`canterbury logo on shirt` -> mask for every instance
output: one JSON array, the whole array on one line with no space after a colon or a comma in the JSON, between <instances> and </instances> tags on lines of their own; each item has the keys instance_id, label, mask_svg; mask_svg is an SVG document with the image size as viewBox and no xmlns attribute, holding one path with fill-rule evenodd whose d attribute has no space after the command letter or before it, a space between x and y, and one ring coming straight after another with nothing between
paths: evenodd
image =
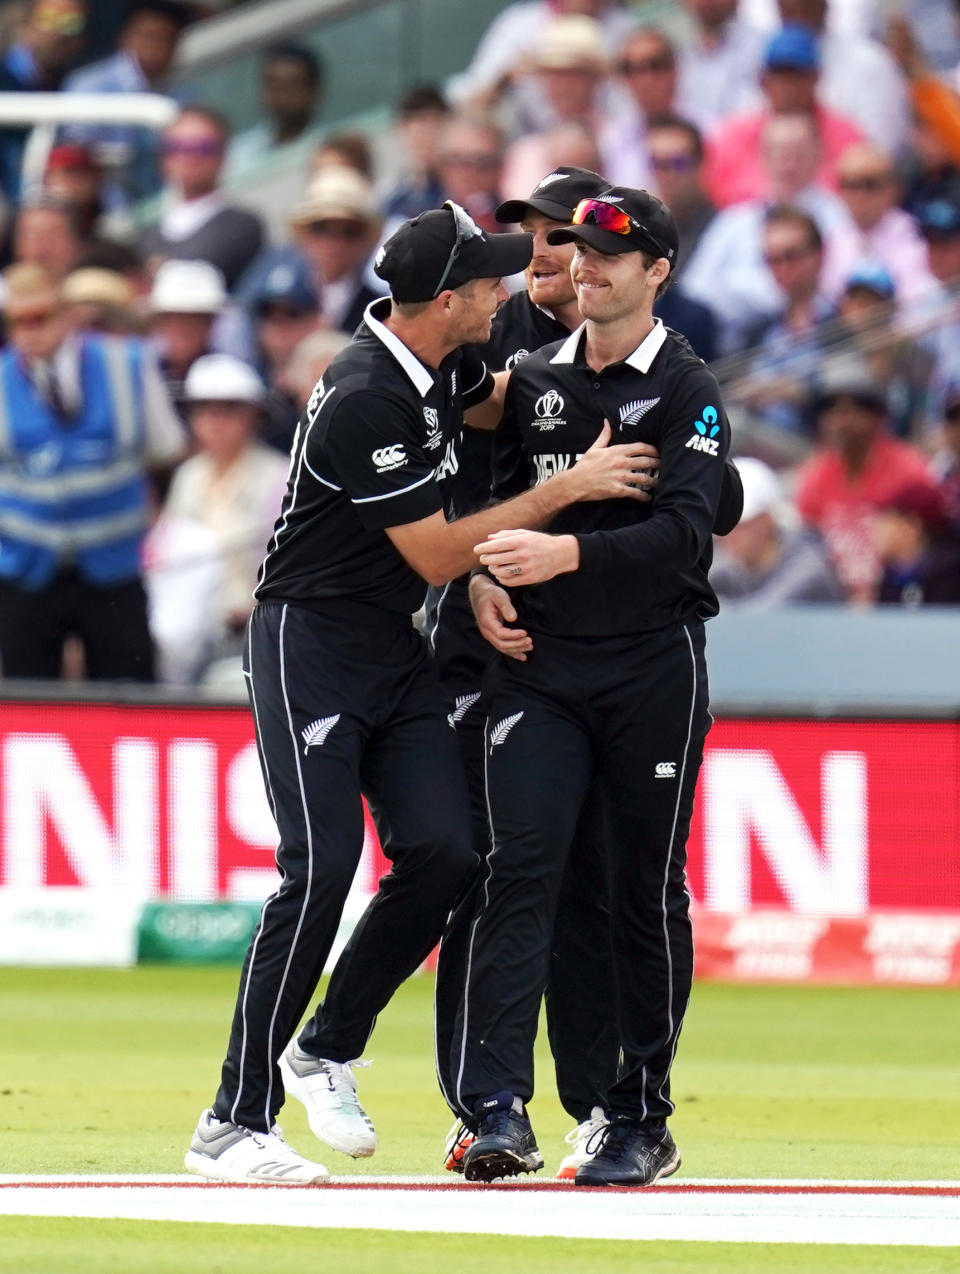
<instances>
[{"instance_id":1,"label":"canterbury logo on shirt","mask_svg":"<svg viewBox=\"0 0 960 1274\"><path fill-rule=\"evenodd\" d=\"M371 454L371 458L378 472L383 473L404 466L407 462L407 456L403 445L398 443L386 447L375 449Z\"/></svg>"}]
</instances>

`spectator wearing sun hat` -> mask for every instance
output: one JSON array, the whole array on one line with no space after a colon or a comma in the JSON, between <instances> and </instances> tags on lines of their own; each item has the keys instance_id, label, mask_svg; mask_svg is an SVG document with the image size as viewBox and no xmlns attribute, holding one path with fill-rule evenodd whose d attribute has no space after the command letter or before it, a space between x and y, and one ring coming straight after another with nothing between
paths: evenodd
<instances>
[{"instance_id":1,"label":"spectator wearing sun hat","mask_svg":"<svg viewBox=\"0 0 960 1274\"><path fill-rule=\"evenodd\" d=\"M291 224L298 247L311 266L314 283L320 294L320 315L328 326L352 333L362 320L366 306L379 295L364 280L367 263L378 240L382 219L372 184L358 173L344 166L324 167L313 177L302 200L294 209Z\"/></svg>"},{"instance_id":2,"label":"spectator wearing sun hat","mask_svg":"<svg viewBox=\"0 0 960 1274\"><path fill-rule=\"evenodd\" d=\"M712 200L720 207L746 200L768 196L769 188L760 158L760 144L765 122L770 116L805 112L815 120L820 141L821 161L817 181L831 189L836 187L836 164L843 151L853 143L862 140L863 134L852 121L826 109L816 98L821 65L819 48L814 37L804 26L787 25L771 37L764 52L761 85L765 100L762 108L726 119L708 140L705 183Z\"/></svg>"},{"instance_id":3,"label":"spectator wearing sun hat","mask_svg":"<svg viewBox=\"0 0 960 1274\"><path fill-rule=\"evenodd\" d=\"M222 626L219 653L239 653L239 638L253 603L253 592L259 567L286 488L288 460L258 440L258 432L267 395L265 384L250 366L228 354L208 354L196 359L187 374L183 394L195 452L175 473L165 506L171 513L197 521L214 532L223 557L224 575L220 595L210 600Z\"/></svg>"}]
</instances>

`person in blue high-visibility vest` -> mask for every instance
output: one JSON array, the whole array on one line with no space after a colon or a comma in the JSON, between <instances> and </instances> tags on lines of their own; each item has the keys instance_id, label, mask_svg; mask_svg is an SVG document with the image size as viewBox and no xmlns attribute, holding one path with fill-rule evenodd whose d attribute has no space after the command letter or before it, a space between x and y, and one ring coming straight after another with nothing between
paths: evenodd
<instances>
[{"instance_id":1,"label":"person in blue high-visibility vest","mask_svg":"<svg viewBox=\"0 0 960 1274\"><path fill-rule=\"evenodd\" d=\"M183 433L157 371L138 340L71 331L55 279L40 266L19 263L4 272L4 313L10 342L0 355L0 671L5 678L51 679L60 676L65 640L72 635L81 640L87 678L98 680L152 681L153 653L140 570L140 550L149 515L147 470L176 462L185 447Z\"/></svg>"}]
</instances>

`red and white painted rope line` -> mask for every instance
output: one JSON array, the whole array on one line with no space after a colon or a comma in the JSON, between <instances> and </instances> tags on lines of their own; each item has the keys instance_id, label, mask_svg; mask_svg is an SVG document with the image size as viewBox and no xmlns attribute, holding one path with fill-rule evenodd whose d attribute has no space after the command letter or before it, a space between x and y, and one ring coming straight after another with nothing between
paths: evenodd
<instances>
[{"instance_id":1,"label":"red and white painted rope line","mask_svg":"<svg viewBox=\"0 0 960 1274\"><path fill-rule=\"evenodd\" d=\"M319 1186L226 1185L184 1176L7 1176L0 1176L0 1215L57 1216L302 1227L550 1236L589 1239L862 1244L960 1247L960 1181L684 1180L642 1191L574 1188L562 1182L497 1183L477 1186L438 1177L344 1178Z\"/></svg>"}]
</instances>

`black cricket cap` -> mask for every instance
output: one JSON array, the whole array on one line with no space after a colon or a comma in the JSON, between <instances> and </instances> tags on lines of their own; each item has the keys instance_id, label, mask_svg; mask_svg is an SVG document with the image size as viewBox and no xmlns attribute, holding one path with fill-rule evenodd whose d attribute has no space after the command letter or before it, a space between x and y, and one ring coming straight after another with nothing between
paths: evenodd
<instances>
[{"instance_id":1,"label":"black cricket cap","mask_svg":"<svg viewBox=\"0 0 960 1274\"><path fill-rule=\"evenodd\" d=\"M617 255L632 251L644 251L657 258L664 257L670 262L671 270L675 267L679 242L678 232L674 218L665 204L647 191L617 185L589 197L610 205L627 214L633 223L628 233L624 234L605 229L594 223L588 222L550 231L547 236L547 242L555 245L580 240L606 255Z\"/></svg>"},{"instance_id":2,"label":"black cricket cap","mask_svg":"<svg viewBox=\"0 0 960 1274\"><path fill-rule=\"evenodd\" d=\"M575 208L583 199L592 198L610 188L607 180L595 172L584 168L565 166L560 166L541 179L528 198L523 200L515 199L504 202L496 210L495 216L497 221L506 224L520 223L527 214L528 210L532 209L554 220L569 221Z\"/></svg>"},{"instance_id":3,"label":"black cricket cap","mask_svg":"<svg viewBox=\"0 0 960 1274\"><path fill-rule=\"evenodd\" d=\"M374 272L389 284L392 297L399 302L417 303L432 300L443 290L454 289L477 278L500 278L524 271L532 257L532 237L527 234L488 234L480 229L463 209L448 202L442 208L427 211L403 223L381 248L374 262Z\"/></svg>"}]
</instances>

